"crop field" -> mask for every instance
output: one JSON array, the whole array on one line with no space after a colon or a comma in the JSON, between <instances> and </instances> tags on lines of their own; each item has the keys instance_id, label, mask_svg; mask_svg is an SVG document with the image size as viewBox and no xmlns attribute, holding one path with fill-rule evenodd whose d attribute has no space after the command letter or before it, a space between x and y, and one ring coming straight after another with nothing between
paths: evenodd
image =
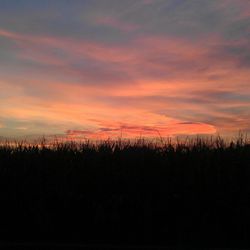
<instances>
[{"instance_id":1,"label":"crop field","mask_svg":"<svg viewBox=\"0 0 250 250\"><path fill-rule=\"evenodd\" d=\"M86 142L78 143L74 142L56 143L47 145L43 142L39 144L15 143L3 142L0 147L0 237L2 241L36 241L69 242L89 244L148 245L170 246L241 247L249 247L250 223L250 143L242 138L226 143L221 137L208 139L195 139L174 143L168 140L158 144L141 139L136 141L108 140L97 143Z\"/></svg>"}]
</instances>

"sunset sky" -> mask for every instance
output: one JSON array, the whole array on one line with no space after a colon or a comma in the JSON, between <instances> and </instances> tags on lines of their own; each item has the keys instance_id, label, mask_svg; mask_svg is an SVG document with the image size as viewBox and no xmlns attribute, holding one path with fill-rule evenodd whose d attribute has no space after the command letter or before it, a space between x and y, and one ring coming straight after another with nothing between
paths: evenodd
<instances>
[{"instance_id":1,"label":"sunset sky","mask_svg":"<svg viewBox=\"0 0 250 250\"><path fill-rule=\"evenodd\" d=\"M67 139L87 138L148 137L205 134L235 135L241 130L250 133L250 1L245 0L60 0L0 0L0 136L11 138L35 138L42 135L49 136L57 135Z\"/></svg>"}]
</instances>

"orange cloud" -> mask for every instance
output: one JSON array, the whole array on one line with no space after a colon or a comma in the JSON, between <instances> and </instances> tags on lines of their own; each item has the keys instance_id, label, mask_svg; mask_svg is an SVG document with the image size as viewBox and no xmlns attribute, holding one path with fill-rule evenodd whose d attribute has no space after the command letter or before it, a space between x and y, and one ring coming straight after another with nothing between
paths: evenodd
<instances>
[{"instance_id":1,"label":"orange cloud","mask_svg":"<svg viewBox=\"0 0 250 250\"><path fill-rule=\"evenodd\" d=\"M116 125L112 123L112 126L106 127L102 127L97 130L93 131L85 130L66 130L66 139L71 140L77 140L86 138L95 139L120 138L137 138L141 137L146 138L153 138L170 137L174 135L179 135L183 134L185 135L190 134L188 135L199 134L214 134L217 130L211 125L206 124L184 123L180 123L170 124L167 126L161 126L157 127L130 125L121 123Z\"/></svg>"},{"instance_id":2,"label":"orange cloud","mask_svg":"<svg viewBox=\"0 0 250 250\"><path fill-rule=\"evenodd\" d=\"M217 131L230 131L240 128L247 128L250 120L247 116L247 109L250 105L250 100L245 96L245 102L241 94L250 95L250 87L248 83L250 75L247 65L248 61L243 54L234 52L250 49L245 40L233 41L225 41L219 36L205 37L195 41L173 37L138 37L124 45L109 45L104 43L82 40L77 40L54 37L44 37L19 34L0 29L0 36L16 41L18 47L17 56L24 60L40 63L34 75L26 73L18 77L7 75L0 83L1 94L4 97L0 100L1 110L1 117L29 121L43 121L49 124L58 123L62 133L66 132L68 138L76 138L86 136L93 138L118 137L122 131L124 137L136 137L140 135L148 137L166 136L178 134L211 134ZM236 112L241 109L241 118ZM58 53L53 53L56 48ZM88 65L83 64L86 60Z\"/></svg>"}]
</instances>

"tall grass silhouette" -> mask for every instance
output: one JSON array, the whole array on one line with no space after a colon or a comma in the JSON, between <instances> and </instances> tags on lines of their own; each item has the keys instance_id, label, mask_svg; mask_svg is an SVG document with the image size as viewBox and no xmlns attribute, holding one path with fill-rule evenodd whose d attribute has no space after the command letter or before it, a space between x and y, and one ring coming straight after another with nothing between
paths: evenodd
<instances>
[{"instance_id":1,"label":"tall grass silhouette","mask_svg":"<svg viewBox=\"0 0 250 250\"><path fill-rule=\"evenodd\" d=\"M0 213L0 240L15 240L40 241L47 240L89 243L134 244L148 244L174 246L210 246L214 247L233 246L242 247L249 246L250 220L250 144L241 136L236 141L227 142L220 137L204 139L198 138L179 141L174 143L169 140L161 140L160 144L141 139L136 141L110 140L95 143L88 141L81 143L70 142L66 143L55 142L47 145L44 140L38 144L18 143L11 143L5 142L0 145L0 196L1 200Z\"/></svg>"}]
</instances>

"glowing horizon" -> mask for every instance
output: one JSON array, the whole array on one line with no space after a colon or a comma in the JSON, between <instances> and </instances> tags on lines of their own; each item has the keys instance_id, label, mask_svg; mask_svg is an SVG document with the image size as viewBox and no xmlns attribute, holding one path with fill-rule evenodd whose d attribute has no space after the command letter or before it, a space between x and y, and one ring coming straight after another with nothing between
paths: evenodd
<instances>
[{"instance_id":1,"label":"glowing horizon","mask_svg":"<svg viewBox=\"0 0 250 250\"><path fill-rule=\"evenodd\" d=\"M15 0L0 2L0 137L20 137L48 135L59 135L64 139L99 138L117 138L121 133L126 138L148 137L203 134L210 135L218 133L222 135L234 135L241 131L250 132L250 1L218 0L191 1L175 0L136 0L118 1L110 0L98 1L92 0L67 2L63 0L59 1L46 1Z\"/></svg>"}]
</instances>

